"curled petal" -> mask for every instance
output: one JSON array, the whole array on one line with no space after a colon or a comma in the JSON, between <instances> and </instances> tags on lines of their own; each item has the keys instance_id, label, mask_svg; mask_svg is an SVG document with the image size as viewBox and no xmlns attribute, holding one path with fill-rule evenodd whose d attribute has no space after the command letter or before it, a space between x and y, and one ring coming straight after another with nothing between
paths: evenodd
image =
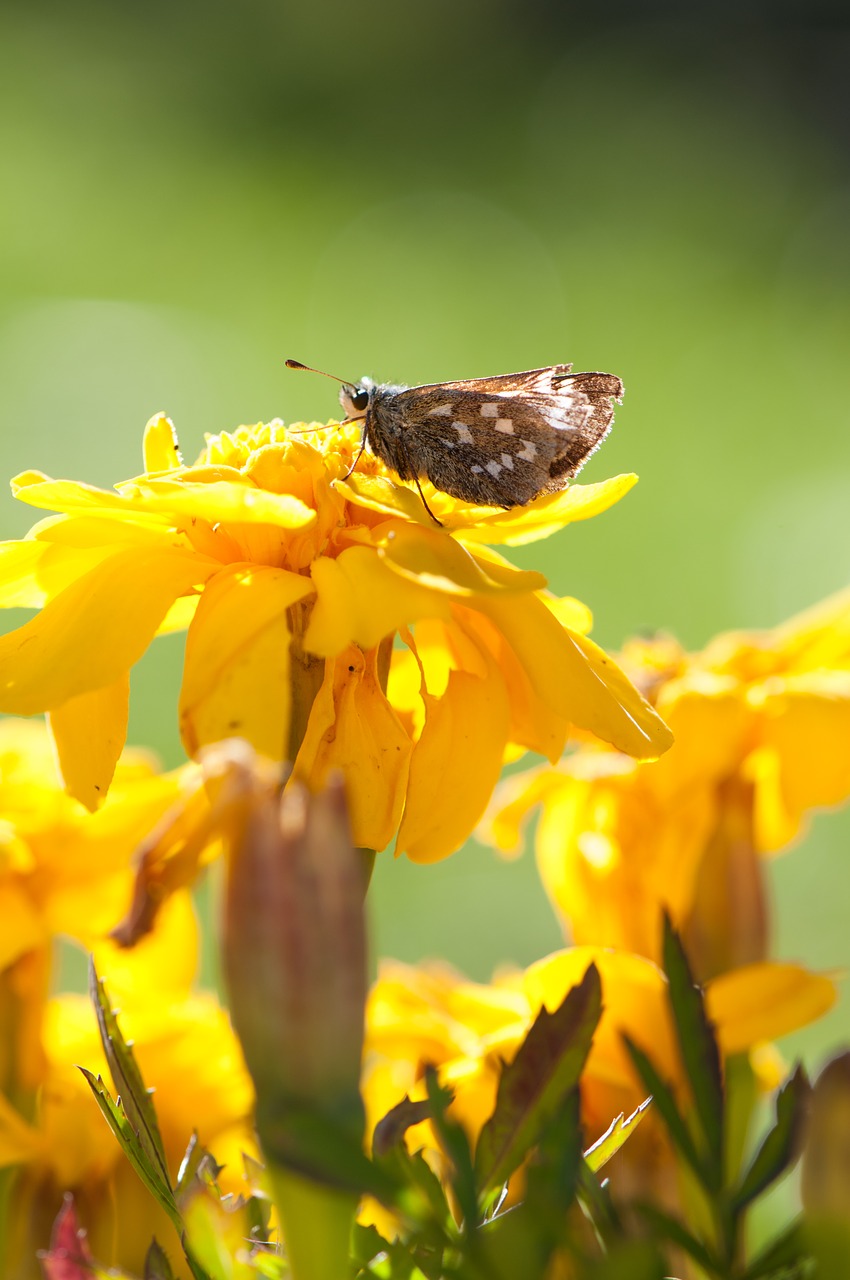
<instances>
[{"instance_id":1,"label":"curled petal","mask_svg":"<svg viewBox=\"0 0 850 1280\"><path fill-rule=\"evenodd\" d=\"M613 660L587 638L560 626L541 600L534 597L523 602L521 610L508 600L483 595L476 600L476 607L495 622L514 650L538 695L566 719L636 758L653 758L668 750L673 736L664 722L631 684Z\"/></svg>"},{"instance_id":2,"label":"curled petal","mask_svg":"<svg viewBox=\"0 0 850 1280\"><path fill-rule=\"evenodd\" d=\"M51 712L49 722L66 791L93 813L105 798L113 777L117 762L125 743L128 723L130 682L126 671L113 684L78 695Z\"/></svg>"},{"instance_id":3,"label":"curled petal","mask_svg":"<svg viewBox=\"0 0 850 1280\"><path fill-rule=\"evenodd\" d=\"M116 682L141 657L173 601L209 577L216 565L176 548L138 546L119 551L78 579L47 604L38 616L0 639L0 711L26 715L57 708L78 695Z\"/></svg>"},{"instance_id":4,"label":"curled petal","mask_svg":"<svg viewBox=\"0 0 850 1280\"><path fill-rule=\"evenodd\" d=\"M603 512L620 500L638 482L635 474L623 474L595 484L572 484L556 493L544 495L523 507L490 512L479 507L469 508L467 525L462 525L459 516L450 522L450 528L457 528L462 541L519 546L548 537L569 523L590 518Z\"/></svg>"},{"instance_id":5,"label":"curled petal","mask_svg":"<svg viewBox=\"0 0 850 1280\"><path fill-rule=\"evenodd\" d=\"M714 978L707 988L707 1013L717 1028L722 1050L728 1055L741 1052L757 1043L777 1038L806 1025L826 1013L838 999L835 984L827 975L810 973L800 965L764 962L739 968Z\"/></svg>"},{"instance_id":6,"label":"curled petal","mask_svg":"<svg viewBox=\"0 0 850 1280\"><path fill-rule=\"evenodd\" d=\"M383 638L420 617L449 616L449 604L437 593L415 581L407 581L382 562L374 550L363 547L352 547L333 560L324 556L314 562L311 570L317 594L317 599L304 641L304 648L309 652L328 657L334 656L353 643L364 649L374 648Z\"/></svg>"},{"instance_id":7,"label":"curled petal","mask_svg":"<svg viewBox=\"0 0 850 1280\"><path fill-rule=\"evenodd\" d=\"M229 565L208 581L188 633L180 709L181 732L187 752L193 757L201 746L239 735L271 759L283 759L287 752L291 701L289 607L312 592L311 579L282 569Z\"/></svg>"},{"instance_id":8,"label":"curled petal","mask_svg":"<svg viewBox=\"0 0 850 1280\"><path fill-rule=\"evenodd\" d=\"M412 744L381 688L377 676L377 650L365 653L352 646L333 662L327 662L324 682L313 704L304 740L295 762L294 775L303 779L314 792L322 788L333 770L339 770L347 782L354 845L381 851L397 831L403 808Z\"/></svg>"},{"instance_id":9,"label":"curled petal","mask_svg":"<svg viewBox=\"0 0 850 1280\"><path fill-rule=\"evenodd\" d=\"M460 596L507 591L527 592L545 588L546 578L538 572L518 570L494 554L477 557L440 531L399 525L388 532L378 554L400 574L433 590Z\"/></svg>"},{"instance_id":10,"label":"curled petal","mask_svg":"<svg viewBox=\"0 0 850 1280\"><path fill-rule=\"evenodd\" d=\"M411 760L407 799L396 850L417 862L433 862L451 854L462 844L483 813L500 774L504 748L510 724L510 711L504 683L493 662L485 678L463 671L450 671L446 689L438 699L423 689L425 724Z\"/></svg>"}]
</instances>

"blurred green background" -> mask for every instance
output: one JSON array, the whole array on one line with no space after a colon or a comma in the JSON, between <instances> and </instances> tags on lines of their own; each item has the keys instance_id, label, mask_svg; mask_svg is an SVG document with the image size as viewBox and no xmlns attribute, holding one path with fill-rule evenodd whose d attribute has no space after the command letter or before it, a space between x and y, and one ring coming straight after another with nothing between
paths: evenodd
<instances>
[{"instance_id":1,"label":"blurred green background","mask_svg":"<svg viewBox=\"0 0 850 1280\"><path fill-rule=\"evenodd\" d=\"M336 411L332 384L284 371L287 354L342 375L412 383L504 372L562 361L619 372L628 390L613 436L586 471L587 480L635 469L642 483L616 510L516 556L594 608L598 641L613 647L638 628L668 627L694 647L724 627L769 626L850 580L847 382L850 192L850 27L847 3L572 3L567 0L432 0L425 5L147 0L145 5L4 0L0 14L0 401L3 475L29 467L108 485L141 469L141 428L155 410L172 414L187 458L209 433L270 416L325 419ZM508 866L473 846L436 868L380 859L372 896L377 953L412 960L442 954L482 979L501 961L527 963L560 942L530 857ZM778 954L833 968L849 963L850 816L821 816L806 844L774 866ZM182 645L161 640L135 671L131 741L153 744L170 766L181 759L175 711ZM849 1034L844 1012L796 1040L814 1056ZM20 536L39 515L0 497L0 535Z\"/></svg>"}]
</instances>

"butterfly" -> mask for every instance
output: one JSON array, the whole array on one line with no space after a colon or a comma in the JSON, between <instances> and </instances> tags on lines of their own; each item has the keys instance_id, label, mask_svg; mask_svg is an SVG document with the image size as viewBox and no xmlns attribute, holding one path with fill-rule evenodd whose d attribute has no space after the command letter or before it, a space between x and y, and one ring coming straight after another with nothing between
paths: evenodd
<instances>
[{"instance_id":1,"label":"butterfly","mask_svg":"<svg viewBox=\"0 0 850 1280\"><path fill-rule=\"evenodd\" d=\"M358 383L341 382L340 400L348 421L363 422L361 452L367 447L403 480L414 480L431 517L436 520L422 493L420 479L425 478L438 490L469 503L507 508L523 505L540 495L561 490L605 439L613 422L614 404L622 401L623 383L616 375L599 372L572 373L570 363L530 371L412 387L374 383L365 377ZM290 359L286 366L320 373Z\"/></svg>"}]
</instances>

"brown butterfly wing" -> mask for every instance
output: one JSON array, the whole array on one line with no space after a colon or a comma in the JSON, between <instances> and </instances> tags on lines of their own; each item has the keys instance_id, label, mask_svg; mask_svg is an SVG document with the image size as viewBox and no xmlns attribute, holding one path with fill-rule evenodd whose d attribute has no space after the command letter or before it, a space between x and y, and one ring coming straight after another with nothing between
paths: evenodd
<instances>
[{"instance_id":1,"label":"brown butterfly wing","mask_svg":"<svg viewBox=\"0 0 850 1280\"><path fill-rule=\"evenodd\" d=\"M404 478L427 477L435 487L465 501L509 507L523 504L542 493L561 489L569 477L574 476L607 434L613 417L613 400L622 398L622 383L613 375L597 373L571 374L567 365L458 383L427 385L375 398L369 443Z\"/></svg>"}]
</instances>

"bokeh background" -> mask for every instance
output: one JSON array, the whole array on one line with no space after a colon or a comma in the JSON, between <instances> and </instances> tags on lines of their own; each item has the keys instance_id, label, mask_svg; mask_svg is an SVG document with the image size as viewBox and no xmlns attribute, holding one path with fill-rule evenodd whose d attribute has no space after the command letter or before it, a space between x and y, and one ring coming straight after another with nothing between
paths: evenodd
<instances>
[{"instance_id":1,"label":"bokeh background","mask_svg":"<svg viewBox=\"0 0 850 1280\"><path fill-rule=\"evenodd\" d=\"M283 369L287 354L342 375L412 383L504 372L562 361L619 372L628 391L612 437L586 471L588 480L635 469L642 483L617 509L516 556L594 608L597 640L614 648L637 628L669 628L694 647L725 627L769 626L850 581L850 520L847 352L850 335L850 25L846 0L755 3L687 0L429 0L428 4L161 0L135 5L105 0L3 0L0 18L0 433L3 476L31 467L108 485L141 469L141 428L155 410L170 412L189 458L209 433L273 416L325 419L336 411L332 384ZM372 894L377 953L410 960L441 954L482 979L501 961L528 963L561 941L529 856L509 866L473 845L436 868L380 859ZM849 964L850 814L819 816L803 846L774 864L778 954L831 968ZM174 711L181 659L179 639L160 640L135 671L131 741L154 745L169 766L182 760ZM792 1043L813 1061L850 1033L847 1005ZM0 494L0 536L21 536L37 515Z\"/></svg>"}]
</instances>

